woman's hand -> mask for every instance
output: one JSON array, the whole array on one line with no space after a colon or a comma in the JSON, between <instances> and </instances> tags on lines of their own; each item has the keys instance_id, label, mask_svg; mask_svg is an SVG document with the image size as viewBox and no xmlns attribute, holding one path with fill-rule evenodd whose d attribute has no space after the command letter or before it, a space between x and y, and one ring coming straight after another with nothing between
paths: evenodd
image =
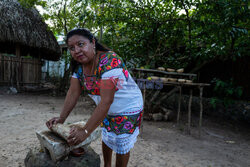
<instances>
[{"instance_id":1,"label":"woman's hand","mask_svg":"<svg viewBox=\"0 0 250 167\"><path fill-rule=\"evenodd\" d=\"M70 146L77 145L84 141L87 137L88 137L86 131L85 133L85 129L77 126L73 126L70 131L70 136L69 136L67 141Z\"/></svg>"},{"instance_id":2,"label":"woman's hand","mask_svg":"<svg viewBox=\"0 0 250 167\"><path fill-rule=\"evenodd\" d=\"M58 123L62 123L63 124L65 120L65 119L59 117L55 117L46 122L47 127L50 129L52 128L52 126L57 124Z\"/></svg>"}]
</instances>

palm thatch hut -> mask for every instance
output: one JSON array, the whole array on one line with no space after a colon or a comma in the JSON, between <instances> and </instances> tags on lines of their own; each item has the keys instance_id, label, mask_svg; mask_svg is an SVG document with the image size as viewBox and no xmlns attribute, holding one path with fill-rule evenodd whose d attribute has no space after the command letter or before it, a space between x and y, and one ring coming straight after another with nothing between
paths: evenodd
<instances>
[{"instance_id":1,"label":"palm thatch hut","mask_svg":"<svg viewBox=\"0 0 250 167\"><path fill-rule=\"evenodd\" d=\"M17 85L18 87L27 84L39 84L41 77L41 69L42 63L41 59L56 61L60 59L61 53L60 48L52 32L48 30L48 27L45 23L37 10L33 8L28 9L20 5L17 0L1 0L0 3L0 71L0 85ZM32 57L28 59L27 57Z\"/></svg>"}]
</instances>

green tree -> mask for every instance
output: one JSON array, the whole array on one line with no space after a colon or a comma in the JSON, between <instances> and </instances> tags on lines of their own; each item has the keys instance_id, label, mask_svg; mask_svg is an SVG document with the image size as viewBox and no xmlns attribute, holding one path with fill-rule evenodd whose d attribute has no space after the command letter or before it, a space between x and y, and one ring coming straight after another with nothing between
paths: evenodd
<instances>
[{"instance_id":1,"label":"green tree","mask_svg":"<svg viewBox=\"0 0 250 167\"><path fill-rule=\"evenodd\" d=\"M56 36L60 35L65 37L70 30L74 28L81 27L86 27L90 29L91 30L95 29L95 25L92 21L95 17L96 9L94 12L91 7L90 9L89 7L92 3L90 1L72 0L63 0L59 1L55 0L48 0L46 6L44 6L44 10L46 11L43 15L44 19L50 23L49 26L50 28ZM71 59L71 57L68 52L64 52L62 56L63 61L64 60L65 64L64 71L64 75L61 81L60 82L60 90L64 90L67 85L71 67L68 68L68 64L70 63Z\"/></svg>"},{"instance_id":2,"label":"green tree","mask_svg":"<svg viewBox=\"0 0 250 167\"><path fill-rule=\"evenodd\" d=\"M193 33L195 39L193 47L194 47L194 51L192 57L193 62L194 61L198 63L193 71L199 70L203 65L216 59L226 60L229 59L236 59L237 57L249 55L249 24L249 20L250 14L248 8L248 4L246 0L216 0L209 1L207 0L197 6L197 10L193 14L193 22L195 25Z\"/></svg>"},{"instance_id":3,"label":"green tree","mask_svg":"<svg viewBox=\"0 0 250 167\"><path fill-rule=\"evenodd\" d=\"M241 56L249 56L249 23L250 13L248 8L249 4L247 0L150 0L126 0L122 1L114 0L63 0L57 1L51 0L47 0L47 5L44 9L48 12L44 15L45 20L51 21L51 28L56 35L60 34L65 35L70 29L78 27L84 27L89 29L105 44L122 56L127 62L128 66L133 67L148 66L146 67L155 68L161 66L177 68L190 66L192 63L192 69L188 72L196 72L205 65L210 62L217 59L225 60L230 59L236 59Z\"/></svg>"},{"instance_id":4,"label":"green tree","mask_svg":"<svg viewBox=\"0 0 250 167\"><path fill-rule=\"evenodd\" d=\"M45 7L46 5L46 1L44 0L18 0L21 5L27 8L31 8L36 6L40 6Z\"/></svg>"}]
</instances>

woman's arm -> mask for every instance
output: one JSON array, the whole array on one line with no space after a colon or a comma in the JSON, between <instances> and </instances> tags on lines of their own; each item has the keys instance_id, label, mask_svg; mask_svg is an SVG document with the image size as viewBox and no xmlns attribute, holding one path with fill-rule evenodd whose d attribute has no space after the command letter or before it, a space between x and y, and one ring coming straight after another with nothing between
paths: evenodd
<instances>
[{"instance_id":1,"label":"woman's arm","mask_svg":"<svg viewBox=\"0 0 250 167\"><path fill-rule=\"evenodd\" d=\"M68 139L68 143L71 145L76 145L80 143L86 139L100 124L106 116L111 105L113 103L115 91L115 84L111 81L113 80L102 80L101 83L101 87L100 92L101 100L100 102L95 109L92 115L87 122L83 129L76 128L72 128L71 130L71 134Z\"/></svg>"},{"instance_id":2,"label":"woman's arm","mask_svg":"<svg viewBox=\"0 0 250 167\"><path fill-rule=\"evenodd\" d=\"M71 78L70 85L70 87L68 91L65 99L63 108L61 112L60 117L61 118L65 120L66 120L66 119L72 110L75 106L79 97L81 94L81 87L77 78Z\"/></svg>"},{"instance_id":3,"label":"woman's arm","mask_svg":"<svg viewBox=\"0 0 250 167\"><path fill-rule=\"evenodd\" d=\"M63 108L61 112L60 117L57 117L53 118L46 123L46 124L48 128L52 128L52 125L58 123L64 123L66 119L72 110L74 108L81 93L81 87L77 78L71 78L70 85L70 87L68 91L65 99Z\"/></svg>"}]
</instances>

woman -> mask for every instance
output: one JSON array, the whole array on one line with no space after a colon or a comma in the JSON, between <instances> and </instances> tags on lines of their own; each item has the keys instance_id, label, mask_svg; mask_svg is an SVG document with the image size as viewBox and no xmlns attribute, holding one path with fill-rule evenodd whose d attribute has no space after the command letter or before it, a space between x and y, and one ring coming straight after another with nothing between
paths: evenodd
<instances>
[{"instance_id":1,"label":"woman","mask_svg":"<svg viewBox=\"0 0 250 167\"><path fill-rule=\"evenodd\" d=\"M87 29L74 29L67 34L66 42L71 55L73 59L73 74L70 83L70 87L67 93L63 108L59 117L51 118L46 124L50 129L54 123L64 123L66 119L76 104L79 97L83 89L87 91L90 97L94 100L97 105L92 115L87 122L83 129L74 127L71 130L68 140L69 145L76 145L84 141L101 123L102 129L102 147L105 167L111 166L112 151L116 151L116 166L123 167L127 166L129 158L130 149L133 147L139 133L139 129L143 107L142 93L127 70L123 60L113 52L101 45L93 35Z\"/></svg>"}]
</instances>

